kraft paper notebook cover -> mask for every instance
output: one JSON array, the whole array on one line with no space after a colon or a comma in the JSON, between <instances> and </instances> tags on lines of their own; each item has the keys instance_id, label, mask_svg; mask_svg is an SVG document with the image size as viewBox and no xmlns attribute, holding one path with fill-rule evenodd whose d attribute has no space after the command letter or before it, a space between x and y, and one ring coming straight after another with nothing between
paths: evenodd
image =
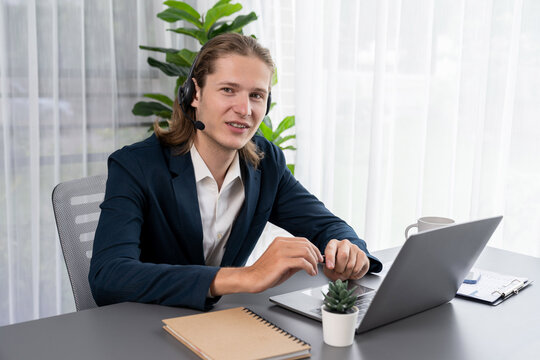
<instances>
[{"instance_id":1,"label":"kraft paper notebook cover","mask_svg":"<svg viewBox=\"0 0 540 360\"><path fill-rule=\"evenodd\" d=\"M297 359L310 357L310 345L283 330L246 308L238 307L230 309L162 320L164 324L163 328L203 359Z\"/></svg>"}]
</instances>

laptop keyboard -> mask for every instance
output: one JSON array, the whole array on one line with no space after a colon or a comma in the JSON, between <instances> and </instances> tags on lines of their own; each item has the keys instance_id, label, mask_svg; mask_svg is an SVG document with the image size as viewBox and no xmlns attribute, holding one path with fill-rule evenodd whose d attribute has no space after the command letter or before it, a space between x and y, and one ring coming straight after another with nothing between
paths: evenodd
<instances>
[{"instance_id":1,"label":"laptop keyboard","mask_svg":"<svg viewBox=\"0 0 540 360\"><path fill-rule=\"evenodd\" d=\"M372 291L365 294L364 294L358 298L355 304L358 308L359 309L358 322L363 318L368 309L370 304L374 297L376 292ZM322 308L319 307L312 309L311 312L319 316L321 316L321 309Z\"/></svg>"}]
</instances>

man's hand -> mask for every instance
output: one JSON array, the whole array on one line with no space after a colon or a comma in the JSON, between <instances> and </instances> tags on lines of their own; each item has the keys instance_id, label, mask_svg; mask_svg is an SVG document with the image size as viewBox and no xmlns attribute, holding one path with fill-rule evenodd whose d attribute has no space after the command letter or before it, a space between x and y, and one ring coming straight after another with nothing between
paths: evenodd
<instances>
[{"instance_id":1,"label":"man's hand","mask_svg":"<svg viewBox=\"0 0 540 360\"><path fill-rule=\"evenodd\" d=\"M323 258L318 248L305 238L285 237L277 237L263 254L253 265L243 268L223 268L219 270L211 285L210 289L213 296L242 292L257 293L280 284L300 270L304 270L309 274L313 276L318 273L317 264L323 262Z\"/></svg>"},{"instance_id":2,"label":"man's hand","mask_svg":"<svg viewBox=\"0 0 540 360\"><path fill-rule=\"evenodd\" d=\"M346 239L339 241L333 238L327 245L325 251L325 260L324 273L330 280L334 281L338 279L343 280L352 279L354 280L359 279L365 275L369 269L370 262L366 254L356 245Z\"/></svg>"}]
</instances>

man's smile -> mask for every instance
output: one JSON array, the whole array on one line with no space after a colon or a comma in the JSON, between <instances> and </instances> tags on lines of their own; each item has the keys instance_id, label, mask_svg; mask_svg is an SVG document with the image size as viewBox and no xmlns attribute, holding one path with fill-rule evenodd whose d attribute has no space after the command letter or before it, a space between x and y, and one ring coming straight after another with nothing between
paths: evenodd
<instances>
[{"instance_id":1,"label":"man's smile","mask_svg":"<svg viewBox=\"0 0 540 360\"><path fill-rule=\"evenodd\" d=\"M237 121L233 122L226 122L226 124L239 129L246 129L251 127L248 124L240 122L236 122Z\"/></svg>"}]
</instances>

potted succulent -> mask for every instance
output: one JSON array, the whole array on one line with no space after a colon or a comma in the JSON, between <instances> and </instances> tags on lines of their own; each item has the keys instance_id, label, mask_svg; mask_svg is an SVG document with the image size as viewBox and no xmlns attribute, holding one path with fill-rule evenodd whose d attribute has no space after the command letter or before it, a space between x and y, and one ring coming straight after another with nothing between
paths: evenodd
<instances>
[{"instance_id":1,"label":"potted succulent","mask_svg":"<svg viewBox=\"0 0 540 360\"><path fill-rule=\"evenodd\" d=\"M338 279L334 282L329 282L329 289L327 294L323 293L324 301L321 307L323 331L323 338L325 343L332 346L343 347L353 345L354 337L359 311L355 304L357 297L354 293L355 287L348 289L348 281L342 281Z\"/></svg>"}]
</instances>

